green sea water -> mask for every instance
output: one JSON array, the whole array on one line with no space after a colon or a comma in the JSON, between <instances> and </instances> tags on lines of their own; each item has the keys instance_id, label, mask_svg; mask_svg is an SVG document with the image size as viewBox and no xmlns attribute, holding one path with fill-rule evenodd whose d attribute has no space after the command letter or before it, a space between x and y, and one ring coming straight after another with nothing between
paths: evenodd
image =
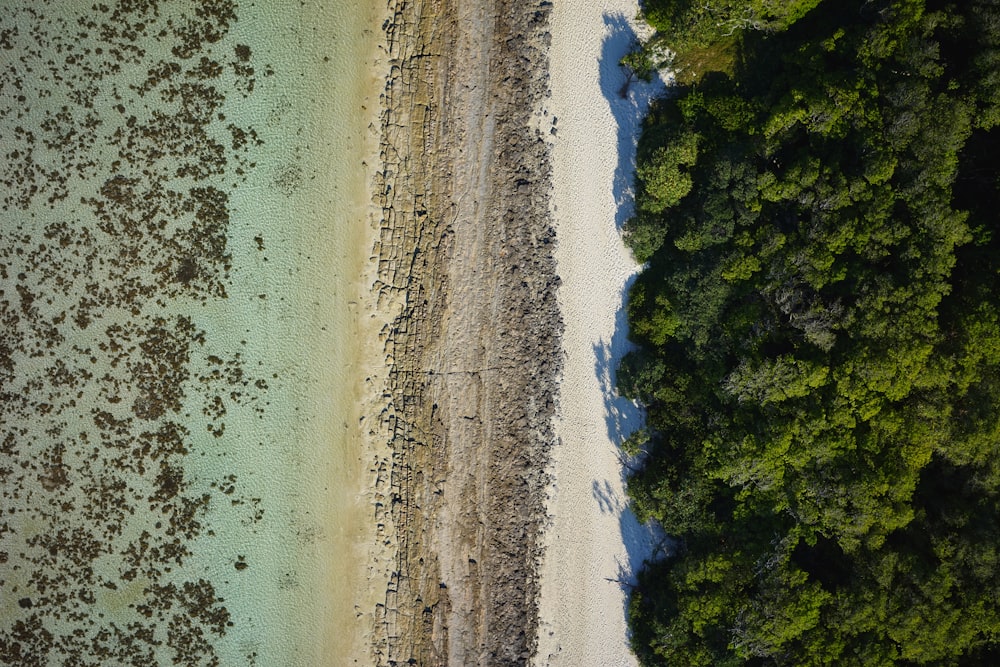
<instances>
[{"instance_id":1,"label":"green sea water","mask_svg":"<svg viewBox=\"0 0 1000 667\"><path fill-rule=\"evenodd\" d=\"M367 158L374 142L370 126L378 101L372 65L384 8L370 1L90 0L8 0L0 4L0 505L0 665L219 665L302 666L364 663L363 620L356 612L370 530L360 480L364 472L358 423L360 280L370 250Z\"/></svg>"}]
</instances>

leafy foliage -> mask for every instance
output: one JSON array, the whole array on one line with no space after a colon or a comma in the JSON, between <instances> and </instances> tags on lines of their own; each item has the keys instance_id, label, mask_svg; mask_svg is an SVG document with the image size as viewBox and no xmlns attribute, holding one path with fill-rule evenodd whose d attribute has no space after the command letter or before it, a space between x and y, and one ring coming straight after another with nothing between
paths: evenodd
<instances>
[{"instance_id":1,"label":"leafy foliage","mask_svg":"<svg viewBox=\"0 0 1000 667\"><path fill-rule=\"evenodd\" d=\"M738 2L722 0L650 0L644 4L643 15L660 32L669 36L675 53L674 68L680 81L689 82L696 80L703 72L713 69L728 71L733 62L733 47L740 32L749 30L765 32L773 32L785 29L817 5L820 0L745 0Z\"/></svg>"},{"instance_id":2,"label":"leafy foliage","mask_svg":"<svg viewBox=\"0 0 1000 667\"><path fill-rule=\"evenodd\" d=\"M681 53L727 46L736 55L721 71L708 71L654 108L647 119L637 161L637 215L625 225L627 242L646 267L632 288L627 314L637 349L623 360L619 375L622 392L648 405L647 461L628 484L639 517L658 520L679 542L675 557L646 567L631 606L635 650L645 665L994 665L1000 650L1000 268L996 239L1000 145L1000 2L981 0L953 4L916 0L690 2L663 0L648 3L644 14Z\"/></svg>"},{"instance_id":3,"label":"leafy foliage","mask_svg":"<svg viewBox=\"0 0 1000 667\"><path fill-rule=\"evenodd\" d=\"M650 82L655 71L669 64L670 57L662 40L652 39L645 42L636 41L631 48L621 59L619 64L627 68L635 76L643 81Z\"/></svg>"}]
</instances>

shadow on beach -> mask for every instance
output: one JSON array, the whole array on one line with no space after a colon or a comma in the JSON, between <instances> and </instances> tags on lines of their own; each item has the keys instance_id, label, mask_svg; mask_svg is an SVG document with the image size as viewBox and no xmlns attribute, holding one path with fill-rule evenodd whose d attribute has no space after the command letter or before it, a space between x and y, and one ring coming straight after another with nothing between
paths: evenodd
<instances>
[{"instance_id":1,"label":"shadow on beach","mask_svg":"<svg viewBox=\"0 0 1000 667\"><path fill-rule=\"evenodd\" d=\"M658 74L650 84L634 79L626 87L627 73L618 63L639 38L628 19L623 14L605 14L606 35L603 43L599 65L601 92L609 105L617 127L617 161L612 192L616 203L615 225L619 233L634 210L633 187L637 143L642 122L652 99L664 94L667 85ZM607 433L613 443L621 443L644 424L643 409L618 394L616 372L621 359L631 348L628 336L626 303L628 291L635 279L633 274L623 286L620 305L616 314L614 332L610 341L599 341L593 348L596 374L603 391ZM627 505L627 499L615 498L607 479L593 481L593 496L603 512L616 511L620 517L620 528L627 554L627 562L618 564L617 583L627 592L624 611L627 619L628 595L636 580L636 574L647 560L653 559L664 543L664 537L657 526L641 524ZM621 449L616 446L616 454L622 462L621 473L623 483L627 477L627 466L631 463Z\"/></svg>"}]
</instances>

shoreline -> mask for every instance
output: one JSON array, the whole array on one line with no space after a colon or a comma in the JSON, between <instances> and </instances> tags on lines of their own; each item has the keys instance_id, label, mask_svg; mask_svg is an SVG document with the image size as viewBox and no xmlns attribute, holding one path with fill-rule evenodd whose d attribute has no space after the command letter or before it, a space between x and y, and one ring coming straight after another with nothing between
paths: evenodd
<instances>
[{"instance_id":1,"label":"shoreline","mask_svg":"<svg viewBox=\"0 0 1000 667\"><path fill-rule=\"evenodd\" d=\"M333 534L329 545L318 544L316 558L321 577L317 584L328 607L321 630L315 634L315 654L325 665L366 664L369 654L369 630L360 611L370 601L369 554L376 530L370 519L367 485L368 444L363 429L367 391L364 379L372 364L365 304L370 286L366 275L368 251L371 247L371 207L369 186L378 156L378 137L373 127L378 123L378 101L381 90L380 35L368 26L379 26L386 17L385 7L379 2L364 2L364 7L347 11L350 15L364 14L349 33L355 43L346 49L353 51L360 66L348 76L326 81L331 90L321 98L337 100L324 110L324 122L335 128L342 117L351 119L351 129L337 130L350 137L351 151L340 156L336 170L346 172L348 179L330 179L329 192L341 192L350 223L344 226L344 236L338 251L339 259L329 282L337 284L330 307L339 323L343 368L328 374L341 389L327 395L332 399L325 417L344 484L328 492L321 524ZM335 97L341 84L347 84L347 94ZM361 170L352 173L360 159ZM341 203L330 200L331 209Z\"/></svg>"},{"instance_id":2,"label":"shoreline","mask_svg":"<svg viewBox=\"0 0 1000 667\"><path fill-rule=\"evenodd\" d=\"M391 4L386 50L389 73L383 98L381 170L375 179L375 202L381 210L372 261L376 268L370 307L380 325L385 369L368 378L374 401L368 417L373 463L370 470L378 538L372 586L387 581L384 601L372 612L374 658L380 664L523 664L534 652L547 460L555 438L551 427L560 362L557 285L548 199L551 181L543 103L547 93L548 2L529 8L501 1L461 7L447 0Z\"/></svg>"}]
</instances>

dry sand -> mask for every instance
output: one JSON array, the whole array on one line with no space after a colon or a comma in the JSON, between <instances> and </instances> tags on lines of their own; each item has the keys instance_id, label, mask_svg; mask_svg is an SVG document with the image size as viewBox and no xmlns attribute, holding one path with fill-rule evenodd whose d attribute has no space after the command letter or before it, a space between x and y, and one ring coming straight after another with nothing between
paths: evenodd
<instances>
[{"instance_id":1,"label":"dry sand","mask_svg":"<svg viewBox=\"0 0 1000 667\"><path fill-rule=\"evenodd\" d=\"M637 664L628 646L626 618L626 585L653 547L653 537L628 510L616 444L641 424L641 412L614 392L615 366L628 347L624 329L623 290L638 269L621 240L620 227L628 215L635 144L639 123L650 97L662 89L662 83L631 85L627 98L620 95L626 76L617 63L633 40L637 7L634 0L579 0L571 3L556 3L552 14L550 64L552 97L548 109L556 118L557 137L553 149L553 207L558 243L559 299L565 326L563 345L565 356L556 427L560 443L554 450L549 505L551 523L544 540L546 551L542 566L538 651L534 663L539 666L607 667Z\"/></svg>"}]
</instances>

